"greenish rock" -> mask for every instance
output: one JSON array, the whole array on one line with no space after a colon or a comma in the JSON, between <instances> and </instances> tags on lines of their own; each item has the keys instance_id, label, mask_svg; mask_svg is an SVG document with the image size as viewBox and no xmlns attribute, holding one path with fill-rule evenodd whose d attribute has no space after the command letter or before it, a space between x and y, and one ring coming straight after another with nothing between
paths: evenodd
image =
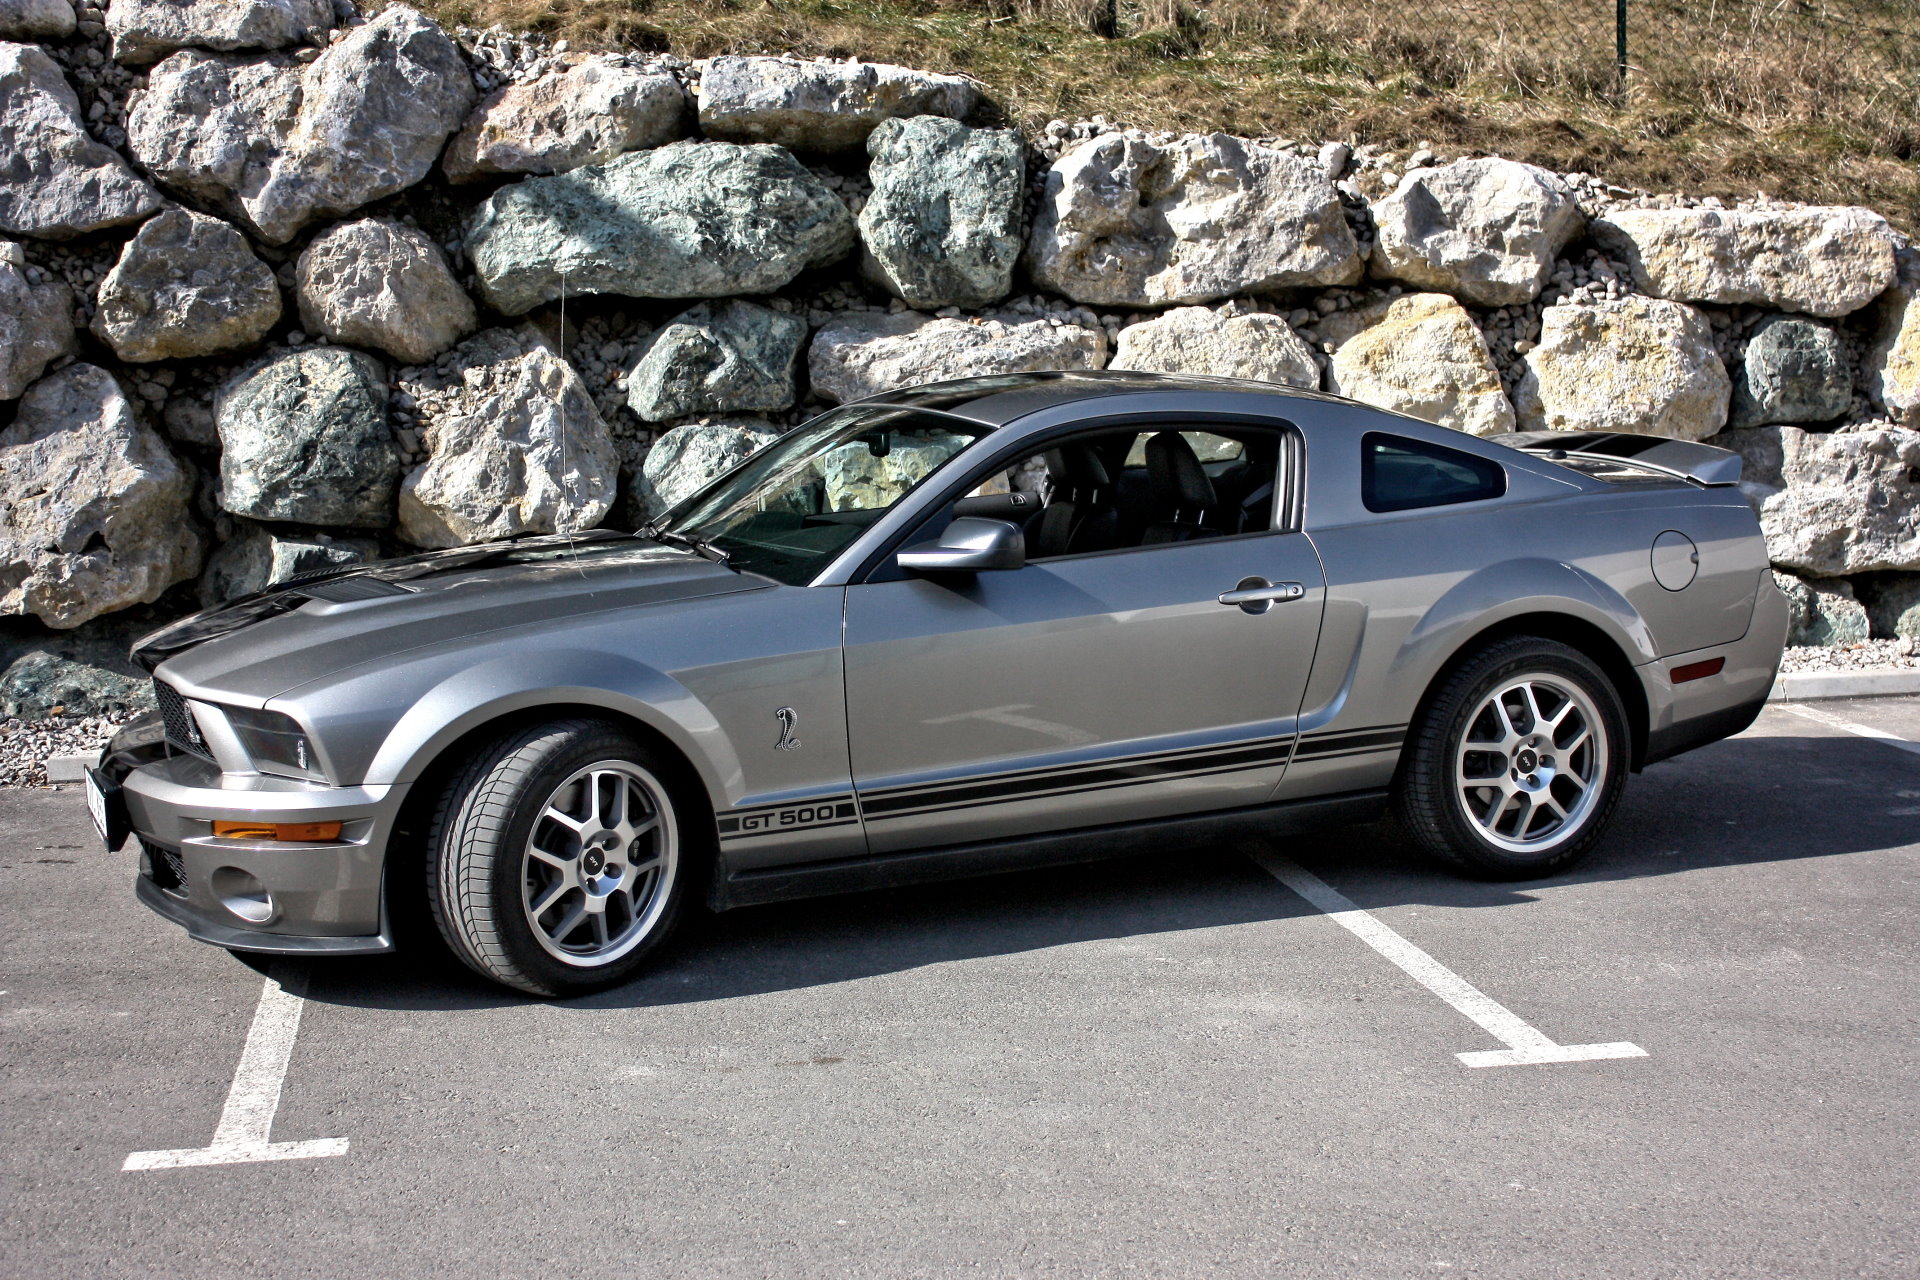
<instances>
[{"instance_id":1,"label":"greenish rock","mask_svg":"<svg viewBox=\"0 0 1920 1280\"><path fill-rule=\"evenodd\" d=\"M1016 130L972 129L937 115L883 120L867 140L873 191L857 220L864 248L863 271L914 308L979 307L1006 297L1022 246L1021 219L1025 184L1023 146Z\"/></svg>"},{"instance_id":2,"label":"greenish rock","mask_svg":"<svg viewBox=\"0 0 1920 1280\"><path fill-rule=\"evenodd\" d=\"M629 484L630 504L636 525L662 514L741 462L778 436L778 430L763 420L751 418L694 422L677 427L662 434L646 451L638 466L622 478Z\"/></svg>"},{"instance_id":3,"label":"greenish rock","mask_svg":"<svg viewBox=\"0 0 1920 1280\"><path fill-rule=\"evenodd\" d=\"M1920 641L1920 574L1889 575L1879 580L1867 595L1867 608L1874 636L1885 639L1904 638Z\"/></svg>"},{"instance_id":4,"label":"greenish rock","mask_svg":"<svg viewBox=\"0 0 1920 1280\"><path fill-rule=\"evenodd\" d=\"M773 292L808 270L843 258L857 241L853 217L840 199L781 146L684 141L556 175L531 178L502 188L480 204L468 226L467 248L487 301L505 314L518 315L564 294L602 293L647 298L711 298Z\"/></svg>"},{"instance_id":5,"label":"greenish rock","mask_svg":"<svg viewBox=\"0 0 1920 1280\"><path fill-rule=\"evenodd\" d=\"M202 604L209 607L261 590L299 575L378 559L379 545L373 538L337 537L323 532L283 533L246 523L240 532L210 555L199 588Z\"/></svg>"},{"instance_id":6,"label":"greenish rock","mask_svg":"<svg viewBox=\"0 0 1920 1280\"><path fill-rule=\"evenodd\" d=\"M804 319L740 300L698 304L652 334L628 376L628 404L643 421L660 422L691 415L782 410L795 402L795 368L808 330Z\"/></svg>"},{"instance_id":7,"label":"greenish rock","mask_svg":"<svg viewBox=\"0 0 1920 1280\"><path fill-rule=\"evenodd\" d=\"M1790 611L1788 646L1840 646L1859 643L1869 638L1870 626L1866 610L1855 597L1851 585L1844 579L1803 579L1776 572L1775 581L1788 599Z\"/></svg>"},{"instance_id":8,"label":"greenish rock","mask_svg":"<svg viewBox=\"0 0 1920 1280\"><path fill-rule=\"evenodd\" d=\"M128 652L131 642L154 624L144 621L129 625L97 623L76 631L55 635L27 633L0 636L0 716L43 720L58 706L68 715L86 716L151 710L152 704L151 680L131 662Z\"/></svg>"},{"instance_id":9,"label":"greenish rock","mask_svg":"<svg viewBox=\"0 0 1920 1280\"><path fill-rule=\"evenodd\" d=\"M381 364L363 353L337 347L317 347L279 353L241 371L217 395L213 415L222 447L220 505L229 512L257 519L359 528L385 528L393 523L402 459L387 420L387 378Z\"/></svg>"},{"instance_id":10,"label":"greenish rock","mask_svg":"<svg viewBox=\"0 0 1920 1280\"><path fill-rule=\"evenodd\" d=\"M1730 424L1736 427L1830 421L1847 413L1851 399L1852 377L1840 339L1831 327L1811 320L1782 315L1768 318L1755 329L1747 345L1744 367L1734 382Z\"/></svg>"}]
</instances>

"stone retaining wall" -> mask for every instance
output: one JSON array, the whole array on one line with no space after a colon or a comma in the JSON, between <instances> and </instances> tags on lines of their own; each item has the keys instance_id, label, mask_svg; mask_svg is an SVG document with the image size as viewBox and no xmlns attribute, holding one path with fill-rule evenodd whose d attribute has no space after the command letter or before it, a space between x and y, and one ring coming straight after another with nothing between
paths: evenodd
<instances>
[{"instance_id":1,"label":"stone retaining wall","mask_svg":"<svg viewBox=\"0 0 1920 1280\"><path fill-rule=\"evenodd\" d=\"M142 694L110 655L153 619L323 564L647 517L789 424L832 404L911 382L980 373L1104 367L1208 373L1324 388L1471 432L1599 428L1709 440L1737 449L1807 643L1920 633L1920 259L1875 212L1653 196L1505 160L1214 134L1174 136L1057 120L1033 137L978 124L991 111L967 80L872 64L725 56L702 62L588 53L493 32L449 31L399 4L369 16L338 0L0 0L0 701L9 716L104 709Z\"/></svg>"}]
</instances>

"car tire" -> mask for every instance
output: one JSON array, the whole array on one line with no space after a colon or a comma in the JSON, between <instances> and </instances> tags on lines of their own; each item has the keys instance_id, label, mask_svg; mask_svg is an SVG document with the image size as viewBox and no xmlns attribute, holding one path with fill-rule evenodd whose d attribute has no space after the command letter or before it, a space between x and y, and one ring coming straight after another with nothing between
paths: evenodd
<instances>
[{"instance_id":1,"label":"car tire","mask_svg":"<svg viewBox=\"0 0 1920 1280\"><path fill-rule=\"evenodd\" d=\"M1402 826L1425 853L1455 870L1485 879L1531 879L1572 867L1601 838L1624 792L1631 746L1620 696L1600 666L1575 648L1543 637L1520 636L1497 641L1472 654L1443 677L1413 723L1395 787L1394 808Z\"/></svg>"},{"instance_id":2,"label":"car tire","mask_svg":"<svg viewBox=\"0 0 1920 1280\"><path fill-rule=\"evenodd\" d=\"M487 978L529 994L556 997L584 994L618 984L638 971L673 933L704 862L704 841L697 838L699 808L681 770L613 723L571 719L515 729L484 745L447 784L437 803L427 846L427 896L438 931L458 958Z\"/></svg>"}]
</instances>

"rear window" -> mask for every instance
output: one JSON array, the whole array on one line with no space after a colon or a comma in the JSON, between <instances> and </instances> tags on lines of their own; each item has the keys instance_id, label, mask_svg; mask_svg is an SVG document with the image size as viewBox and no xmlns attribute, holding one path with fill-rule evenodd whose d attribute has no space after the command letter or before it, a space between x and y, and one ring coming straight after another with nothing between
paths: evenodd
<instances>
[{"instance_id":1,"label":"rear window","mask_svg":"<svg viewBox=\"0 0 1920 1280\"><path fill-rule=\"evenodd\" d=\"M1362 440L1362 500L1368 511L1383 513L1479 501L1500 496L1506 489L1506 472L1498 463L1439 445L1377 433L1367 433Z\"/></svg>"}]
</instances>

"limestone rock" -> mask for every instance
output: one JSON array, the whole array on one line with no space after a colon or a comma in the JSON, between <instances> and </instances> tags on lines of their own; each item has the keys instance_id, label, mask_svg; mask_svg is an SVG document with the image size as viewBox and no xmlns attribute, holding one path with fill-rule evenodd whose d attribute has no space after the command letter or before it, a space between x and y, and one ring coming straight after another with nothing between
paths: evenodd
<instances>
[{"instance_id":1,"label":"limestone rock","mask_svg":"<svg viewBox=\"0 0 1920 1280\"><path fill-rule=\"evenodd\" d=\"M856 228L845 204L787 152L779 147L681 142L556 175L533 178L502 188L481 204L470 222L467 245L485 295L496 308L513 316L561 296L563 280L568 293L609 293L652 298L694 298L772 292L806 269L837 261L853 247Z\"/></svg>"},{"instance_id":2,"label":"limestone rock","mask_svg":"<svg viewBox=\"0 0 1920 1280\"><path fill-rule=\"evenodd\" d=\"M1632 296L1607 302L1549 307L1542 314L1542 333L1514 393L1514 407L1523 430L1590 430L1634 432L1702 441L1719 431L1725 423L1732 384L1716 351L1710 326L1697 310L1679 303Z\"/></svg>"},{"instance_id":3,"label":"limestone rock","mask_svg":"<svg viewBox=\"0 0 1920 1280\"><path fill-rule=\"evenodd\" d=\"M723 56L710 59L701 80L700 123L707 136L735 142L772 143L802 151L841 152L857 150L884 119L930 115L963 120L978 102L978 92L970 81L958 76L940 75L888 64L794 60L775 57Z\"/></svg>"},{"instance_id":4,"label":"limestone rock","mask_svg":"<svg viewBox=\"0 0 1920 1280\"><path fill-rule=\"evenodd\" d=\"M678 316L651 336L628 376L628 404L643 421L659 422L690 415L779 410L791 407L795 399L795 370L808 325L802 318L736 299L717 303L703 303Z\"/></svg>"},{"instance_id":5,"label":"limestone rock","mask_svg":"<svg viewBox=\"0 0 1920 1280\"><path fill-rule=\"evenodd\" d=\"M1867 608L1874 635L1881 638L1902 638L1920 640L1920 575L1899 575L1876 583L1868 599Z\"/></svg>"},{"instance_id":6,"label":"limestone rock","mask_svg":"<svg viewBox=\"0 0 1920 1280\"><path fill-rule=\"evenodd\" d=\"M1890 416L1910 424L1920 424L1920 255L1908 250L1903 255L1899 282L1885 294L1879 306L1877 338L1865 361L1864 379L1872 399Z\"/></svg>"},{"instance_id":7,"label":"limestone rock","mask_svg":"<svg viewBox=\"0 0 1920 1280\"><path fill-rule=\"evenodd\" d=\"M776 438L778 434L765 423L748 420L716 420L686 424L665 432L649 447L638 473L631 479L635 524L660 515Z\"/></svg>"},{"instance_id":8,"label":"limestone rock","mask_svg":"<svg viewBox=\"0 0 1920 1280\"><path fill-rule=\"evenodd\" d=\"M1477 435L1495 435L1514 430L1515 415L1481 333L1461 304L1445 294L1424 293L1401 296L1360 310L1336 313L1320 325L1323 336L1339 345L1328 369L1328 389L1353 399Z\"/></svg>"},{"instance_id":9,"label":"limestone rock","mask_svg":"<svg viewBox=\"0 0 1920 1280\"><path fill-rule=\"evenodd\" d=\"M1539 296L1562 249L1583 230L1585 221L1571 189L1557 175L1535 166L1497 158L1474 158L1409 172L1392 194L1371 207L1378 234L1371 261L1377 275L1447 292L1480 306L1523 304Z\"/></svg>"},{"instance_id":10,"label":"limestone rock","mask_svg":"<svg viewBox=\"0 0 1920 1280\"><path fill-rule=\"evenodd\" d=\"M858 219L867 273L915 308L980 307L1006 296L1021 249L1020 228L1025 187L1023 145L1016 130L971 129L936 115L885 120L867 140L873 191Z\"/></svg>"},{"instance_id":11,"label":"limestone rock","mask_svg":"<svg viewBox=\"0 0 1920 1280\"><path fill-rule=\"evenodd\" d=\"M618 461L613 442L585 387L570 365L546 346L522 333L496 329L481 332L454 352L458 384L444 396L420 398L430 459L407 475L401 491L398 526L401 536L419 547L448 547L529 533L572 533L596 526L607 515L615 495Z\"/></svg>"},{"instance_id":12,"label":"limestone rock","mask_svg":"<svg viewBox=\"0 0 1920 1280\"><path fill-rule=\"evenodd\" d=\"M1775 582L1788 599L1790 611L1790 626L1786 644L1792 646L1837 646L1857 643L1868 639L1870 629L1867 611L1857 600L1851 587L1844 579L1806 580L1787 574L1774 572Z\"/></svg>"},{"instance_id":13,"label":"limestone rock","mask_svg":"<svg viewBox=\"0 0 1920 1280\"><path fill-rule=\"evenodd\" d=\"M200 600L207 608L263 589L298 575L378 559L378 543L370 538L337 537L321 532L298 534L281 533L243 521L242 530L210 555L200 585Z\"/></svg>"},{"instance_id":14,"label":"limestone rock","mask_svg":"<svg viewBox=\"0 0 1920 1280\"><path fill-rule=\"evenodd\" d=\"M1124 327L1119 334L1110 368L1248 379L1313 389L1320 385L1320 373L1310 348L1282 316L1258 312L1238 314L1196 306L1173 309L1156 318Z\"/></svg>"},{"instance_id":15,"label":"limestone rock","mask_svg":"<svg viewBox=\"0 0 1920 1280\"><path fill-rule=\"evenodd\" d=\"M229 512L258 519L359 528L383 528L392 522L401 458L388 424L386 373L374 358L342 347L315 347L277 353L240 371L218 394L213 412L222 447L220 505Z\"/></svg>"},{"instance_id":16,"label":"limestone rock","mask_svg":"<svg viewBox=\"0 0 1920 1280\"><path fill-rule=\"evenodd\" d=\"M672 74L642 71L605 58L591 58L528 82L509 85L481 102L449 145L442 166L450 180L460 183L498 174L552 174L603 162L625 152L658 146L682 135L687 95Z\"/></svg>"},{"instance_id":17,"label":"limestone rock","mask_svg":"<svg viewBox=\"0 0 1920 1280\"><path fill-rule=\"evenodd\" d=\"M76 24L75 10L69 0L0 0L0 40L27 41L64 38L73 32Z\"/></svg>"},{"instance_id":18,"label":"limestone rock","mask_svg":"<svg viewBox=\"0 0 1920 1280\"><path fill-rule=\"evenodd\" d=\"M273 270L255 256L242 233L218 219L181 208L168 209L143 224L100 285L92 331L124 361L144 362L242 351L260 341L280 318L283 303Z\"/></svg>"},{"instance_id":19,"label":"limestone rock","mask_svg":"<svg viewBox=\"0 0 1920 1280\"><path fill-rule=\"evenodd\" d=\"M128 116L129 146L142 165L166 187L242 220L270 245L284 243L313 220L339 216L414 185L430 171L446 138L466 116L475 97L471 75L454 44L435 23L403 5L394 5L335 43L305 68L282 55L236 56L183 51L158 64Z\"/></svg>"},{"instance_id":20,"label":"limestone rock","mask_svg":"<svg viewBox=\"0 0 1920 1280\"><path fill-rule=\"evenodd\" d=\"M378 348L405 364L422 364L447 350L478 327L477 309L453 276L442 249L419 230L385 219L368 219L333 226L315 238L297 261L298 307L305 329L341 343Z\"/></svg>"},{"instance_id":21,"label":"limestone rock","mask_svg":"<svg viewBox=\"0 0 1920 1280\"><path fill-rule=\"evenodd\" d=\"M323 44L336 19L331 0L110 0L106 25L113 39L113 58L123 64L146 65L186 47L228 51L247 49L275 49L298 44Z\"/></svg>"},{"instance_id":22,"label":"limestone rock","mask_svg":"<svg viewBox=\"0 0 1920 1280\"><path fill-rule=\"evenodd\" d=\"M1736 427L1830 421L1847 413L1851 405L1852 378L1840 338L1831 327L1798 317L1774 316L1762 322L1751 335L1740 375L1735 379L1730 423Z\"/></svg>"},{"instance_id":23,"label":"limestone rock","mask_svg":"<svg viewBox=\"0 0 1920 1280\"><path fill-rule=\"evenodd\" d=\"M36 46L0 42L0 233L64 239L142 220L160 207L160 196L111 149L91 138L83 125L78 99L55 61Z\"/></svg>"},{"instance_id":24,"label":"limestone rock","mask_svg":"<svg viewBox=\"0 0 1920 1280\"><path fill-rule=\"evenodd\" d=\"M1812 577L1834 577L1868 572L1920 570L1920 432L1896 428L1813 433L1790 425L1724 431L1713 443L1739 452L1744 460L1742 490L1758 512L1773 564Z\"/></svg>"},{"instance_id":25,"label":"limestone rock","mask_svg":"<svg viewBox=\"0 0 1920 1280\"><path fill-rule=\"evenodd\" d=\"M157 599L169 587L198 573L202 552L200 537L189 516L192 478L156 433L140 422L115 379L104 370L84 363L71 365L28 388L12 424L0 433L0 614L32 614L49 626L66 630L112 610Z\"/></svg>"},{"instance_id":26,"label":"limestone rock","mask_svg":"<svg viewBox=\"0 0 1920 1280\"><path fill-rule=\"evenodd\" d=\"M828 510L875 510L895 503L918 483L972 442L963 435L931 432L893 441L890 452L877 458L864 442L855 441L837 448L818 460Z\"/></svg>"},{"instance_id":27,"label":"limestone rock","mask_svg":"<svg viewBox=\"0 0 1920 1280\"><path fill-rule=\"evenodd\" d=\"M1357 248L1333 187L1316 161L1225 134L1187 135L1163 147L1136 133L1104 135L1075 147L1055 162L1046 175L1042 202L1029 237L1028 268L1036 283L1086 304L1146 307L1212 301L1239 294L1354 283L1363 271Z\"/></svg>"},{"instance_id":28,"label":"limestone rock","mask_svg":"<svg viewBox=\"0 0 1920 1280\"><path fill-rule=\"evenodd\" d=\"M25 255L17 244L0 240L0 402L16 399L54 360L73 351L73 296L67 285L51 280L35 286L27 277Z\"/></svg>"},{"instance_id":29,"label":"limestone rock","mask_svg":"<svg viewBox=\"0 0 1920 1280\"><path fill-rule=\"evenodd\" d=\"M1592 223L1591 234L1609 254L1628 263L1638 290L1673 300L1731 304L1752 303L1824 317L1839 317L1865 306L1895 281L1895 246L1891 229L1881 215L1856 207L1734 211L1701 208L1620 210Z\"/></svg>"},{"instance_id":30,"label":"limestone rock","mask_svg":"<svg viewBox=\"0 0 1920 1280\"><path fill-rule=\"evenodd\" d=\"M936 319L916 311L893 313L854 312L833 319L816 333L809 351L809 369L814 392L830 401L844 402L919 383L970 376L1103 367L1108 352L1105 336L1099 329L1020 318Z\"/></svg>"}]
</instances>

